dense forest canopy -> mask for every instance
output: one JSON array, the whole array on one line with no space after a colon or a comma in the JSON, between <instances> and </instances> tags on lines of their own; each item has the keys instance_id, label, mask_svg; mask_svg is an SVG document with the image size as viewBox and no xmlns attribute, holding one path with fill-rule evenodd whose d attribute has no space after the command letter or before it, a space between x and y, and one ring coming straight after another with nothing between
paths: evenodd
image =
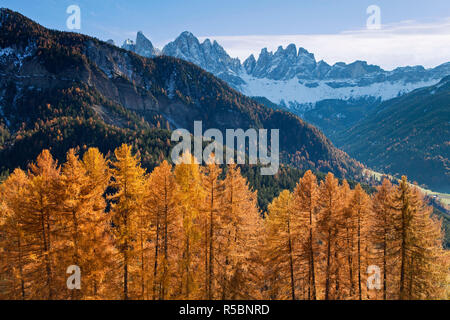
<instances>
[{"instance_id":1,"label":"dense forest canopy","mask_svg":"<svg viewBox=\"0 0 450 320\"><path fill-rule=\"evenodd\" d=\"M331 172L319 183L312 171L307 171L297 182L292 191L284 190L268 206L267 212L258 210L256 193L236 165L230 164L224 170L210 160L204 167L189 161L192 155L184 154L184 162L173 167L166 160L149 172L142 167L140 157L132 152L131 146L124 144L116 149L110 161L96 148L90 148L79 154L72 148L61 165L44 149L27 171L16 169L0 186L0 299L308 299L448 299L449 253L443 249L441 222L433 217L420 192L403 178L397 186L386 180L370 197L359 184L352 189L346 180L339 181ZM81 290L69 290L66 283L68 266L77 266L81 272ZM378 272L380 277L372 280L372 272Z\"/></svg>"}]
</instances>

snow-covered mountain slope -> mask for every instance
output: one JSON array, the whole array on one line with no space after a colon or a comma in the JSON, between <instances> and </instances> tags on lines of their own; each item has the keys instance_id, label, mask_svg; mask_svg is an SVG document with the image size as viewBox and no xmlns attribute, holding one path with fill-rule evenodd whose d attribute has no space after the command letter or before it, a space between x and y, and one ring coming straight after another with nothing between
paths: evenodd
<instances>
[{"instance_id":1,"label":"snow-covered mountain slope","mask_svg":"<svg viewBox=\"0 0 450 320\"><path fill-rule=\"evenodd\" d=\"M249 96L263 96L273 102L289 108L294 108L300 105L310 105L322 100L331 99L345 100L372 97L377 97L384 101L409 92L415 89L435 84L440 79L428 79L424 81L410 82L403 80L378 82L374 82L364 86L359 86L353 79L341 85L337 85L338 82L332 82L328 80L308 81L303 81L297 78L293 78L288 80L275 80L264 78L257 78L242 72L240 75L245 83L239 87L240 91Z\"/></svg>"}]
</instances>

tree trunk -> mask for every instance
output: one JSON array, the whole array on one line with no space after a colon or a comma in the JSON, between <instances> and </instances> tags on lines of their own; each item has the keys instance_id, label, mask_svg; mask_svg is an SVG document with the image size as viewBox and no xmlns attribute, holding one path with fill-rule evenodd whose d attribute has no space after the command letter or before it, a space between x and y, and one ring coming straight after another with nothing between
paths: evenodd
<instances>
[{"instance_id":1,"label":"tree trunk","mask_svg":"<svg viewBox=\"0 0 450 320\"><path fill-rule=\"evenodd\" d=\"M406 221L407 208L405 203L406 201L404 191L402 191L402 197L401 195L402 203L402 231L401 252L401 260L400 281L400 300L404 300L405 298L405 283L406 261L406 230L407 226Z\"/></svg>"},{"instance_id":2,"label":"tree trunk","mask_svg":"<svg viewBox=\"0 0 450 320\"><path fill-rule=\"evenodd\" d=\"M40 212L41 227L41 231L43 243L43 247L45 258L46 271L47 277L46 282L48 293L48 300L52 300L53 296L52 286L51 271L51 263L49 255L50 255L50 241L48 232L49 230L49 226L47 214L42 209ZM41 207L43 203L42 195L41 196Z\"/></svg>"},{"instance_id":3,"label":"tree trunk","mask_svg":"<svg viewBox=\"0 0 450 320\"><path fill-rule=\"evenodd\" d=\"M124 296L124 300L128 300L129 299L128 294L128 224L127 226L128 221L127 216L127 212L125 212L124 215L124 220L125 234L124 249L123 253L124 261L124 267L123 272L124 270L123 279L123 286L124 284L123 290Z\"/></svg>"},{"instance_id":4,"label":"tree trunk","mask_svg":"<svg viewBox=\"0 0 450 320\"><path fill-rule=\"evenodd\" d=\"M19 269L21 281L20 280L21 286L21 290L22 300L25 300L25 287L23 270L22 259L22 254L21 239L19 235L18 240L18 244L19 262Z\"/></svg>"},{"instance_id":5,"label":"tree trunk","mask_svg":"<svg viewBox=\"0 0 450 320\"><path fill-rule=\"evenodd\" d=\"M327 300L329 299L330 287L330 277L331 251L331 232L332 231L328 230L327 249L327 254L326 273L325 292L325 300Z\"/></svg>"},{"instance_id":6,"label":"tree trunk","mask_svg":"<svg viewBox=\"0 0 450 320\"><path fill-rule=\"evenodd\" d=\"M359 296L359 300L362 300L362 296L361 279L361 222L360 213L358 209L358 224L357 228L358 228L357 234L358 240L357 251L358 249L358 284Z\"/></svg>"},{"instance_id":7,"label":"tree trunk","mask_svg":"<svg viewBox=\"0 0 450 320\"><path fill-rule=\"evenodd\" d=\"M295 293L294 272L293 261L293 253L291 237L290 228L290 222L288 218L287 228L288 226L288 243L289 251L290 269L291 289L292 300L296 300Z\"/></svg>"},{"instance_id":8,"label":"tree trunk","mask_svg":"<svg viewBox=\"0 0 450 320\"><path fill-rule=\"evenodd\" d=\"M73 232L74 252L74 264L79 267L79 257L78 230L78 223L77 216L75 210L72 210L72 217L74 228ZM71 296L72 300L76 300L78 296L77 291L78 293L77 289L73 289L72 291L71 289Z\"/></svg>"},{"instance_id":9,"label":"tree trunk","mask_svg":"<svg viewBox=\"0 0 450 320\"><path fill-rule=\"evenodd\" d=\"M160 229L159 212L157 213L156 222L156 230L155 249L154 262L153 281L153 300L156 300L156 296L157 278L158 261L159 247L159 237Z\"/></svg>"},{"instance_id":10,"label":"tree trunk","mask_svg":"<svg viewBox=\"0 0 450 320\"><path fill-rule=\"evenodd\" d=\"M212 187L211 194L212 192L211 201L210 220L209 241L209 272L208 281L209 279L208 288L208 299L212 300L212 294L214 289L213 286L213 259L214 255L213 248L213 238L214 226L213 219L214 197L214 187Z\"/></svg>"},{"instance_id":11,"label":"tree trunk","mask_svg":"<svg viewBox=\"0 0 450 320\"><path fill-rule=\"evenodd\" d=\"M347 261L348 259L349 270L350 290L350 295L353 296L355 292L355 288L353 276L353 256L352 258L353 252L353 236L351 236L350 232L347 225L347 240L348 254Z\"/></svg>"},{"instance_id":12,"label":"tree trunk","mask_svg":"<svg viewBox=\"0 0 450 320\"><path fill-rule=\"evenodd\" d=\"M141 264L141 299L144 300L145 298L145 283L144 276L145 272L144 255L144 238L141 230L140 235L140 240ZM141 224L143 224L142 222L141 220Z\"/></svg>"},{"instance_id":13,"label":"tree trunk","mask_svg":"<svg viewBox=\"0 0 450 320\"><path fill-rule=\"evenodd\" d=\"M315 300L316 300L316 291L315 276L315 272L314 253L313 246L314 242L312 229L313 229L312 213L311 206L311 202L310 205L310 212L309 216L310 220L310 242L309 246L310 252L310 272L311 274L310 285L309 285L311 289L310 294L310 299Z\"/></svg>"},{"instance_id":14,"label":"tree trunk","mask_svg":"<svg viewBox=\"0 0 450 320\"><path fill-rule=\"evenodd\" d=\"M165 205L164 210L164 260L164 276L162 282L161 295L161 299L164 300L165 298L165 284L166 286L165 280L168 275L167 276L168 256L168 200L167 189L167 185L166 176L164 179L164 201Z\"/></svg>"},{"instance_id":15,"label":"tree trunk","mask_svg":"<svg viewBox=\"0 0 450 320\"><path fill-rule=\"evenodd\" d=\"M387 233L386 235L387 231L385 228L384 233L383 253L383 300L387 300L387 274L386 276L387 263L386 258L387 260Z\"/></svg>"}]
</instances>

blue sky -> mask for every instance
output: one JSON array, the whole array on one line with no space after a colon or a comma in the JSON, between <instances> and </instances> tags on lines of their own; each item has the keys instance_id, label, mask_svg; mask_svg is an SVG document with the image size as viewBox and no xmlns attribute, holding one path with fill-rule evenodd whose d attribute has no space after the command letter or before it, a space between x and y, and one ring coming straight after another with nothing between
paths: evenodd
<instances>
[{"instance_id":1,"label":"blue sky","mask_svg":"<svg viewBox=\"0 0 450 320\"><path fill-rule=\"evenodd\" d=\"M277 46L293 42L315 53L317 57L331 62L352 60L357 57L390 68L397 65L416 64L431 66L450 60L450 32L448 26L450 19L450 4L448 0L381 0L377 1L355 0L259 0L255 1L243 0L214 1L194 0L130 0L126 1L114 0L76 0L2 0L0 6L16 10L47 27L66 31L67 7L73 4L80 6L82 22L80 32L105 40L111 39L120 44L127 38L134 38L137 31L141 29L154 44L161 46L187 30L202 38L207 37L215 39L222 43L232 56L244 58L251 53L258 53L263 45L275 50ZM377 34L373 32L365 33L367 16L366 8L374 3L381 8L381 20L383 27ZM420 43L438 45L427 53L411 51L411 34L421 34L422 38L414 38ZM384 49L405 52L402 56L391 58L381 56ZM401 39L398 34L409 34ZM347 37L350 33L358 37ZM377 41L367 41L376 37ZM424 38L424 34L431 36Z\"/></svg>"}]
</instances>

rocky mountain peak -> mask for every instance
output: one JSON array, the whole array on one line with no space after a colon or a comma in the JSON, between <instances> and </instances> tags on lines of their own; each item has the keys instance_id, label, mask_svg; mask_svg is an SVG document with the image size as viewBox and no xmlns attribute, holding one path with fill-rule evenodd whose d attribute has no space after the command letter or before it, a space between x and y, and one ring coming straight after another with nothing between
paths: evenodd
<instances>
[{"instance_id":1,"label":"rocky mountain peak","mask_svg":"<svg viewBox=\"0 0 450 320\"><path fill-rule=\"evenodd\" d=\"M285 47L280 46L273 52L265 48L261 49L259 56L250 55L241 65L239 59L230 57L224 48L215 40L206 39L201 43L195 35L188 31L184 31L178 37L163 48L164 55L176 57L193 63L221 78L236 89L249 95L263 96L268 91L262 88L260 83L249 85L247 81L286 81L298 79L297 89L291 88L287 91L279 90L269 98L278 103L281 97L299 103L304 100L309 101L316 101L315 96L333 89L327 98L336 98L348 99L353 97L358 90L352 90L355 86L369 90L367 94L358 93L369 96L375 91L375 97L391 97L401 93L408 92L419 86L428 84L450 74L450 63L443 64L433 69L426 69L422 66L402 67L387 72L378 66L369 64L365 61L358 60L348 64L344 62L338 62L332 65L322 60L317 62L313 53L302 47L298 47L292 43ZM160 53L143 34L139 32L136 38L136 43L130 40L126 41L122 47L142 55L151 57ZM382 91L369 87L376 83L384 83L391 89ZM252 80L247 80L246 75L251 76ZM293 97L286 98L286 94Z\"/></svg>"},{"instance_id":2,"label":"rocky mountain peak","mask_svg":"<svg viewBox=\"0 0 450 320\"><path fill-rule=\"evenodd\" d=\"M203 46L206 47L212 47L213 45L213 44L212 44L210 39L205 39L203 43ZM214 44L215 46L216 42L216 41L214 41Z\"/></svg>"},{"instance_id":3,"label":"rocky mountain peak","mask_svg":"<svg viewBox=\"0 0 450 320\"><path fill-rule=\"evenodd\" d=\"M148 38L146 38L142 31L137 32L135 52L140 55L146 57L153 57L157 55L157 53L151 42Z\"/></svg>"},{"instance_id":4,"label":"rocky mountain peak","mask_svg":"<svg viewBox=\"0 0 450 320\"><path fill-rule=\"evenodd\" d=\"M179 36L178 38L184 39L182 38L191 39L197 39L191 32L187 31L183 31Z\"/></svg>"},{"instance_id":5,"label":"rocky mountain peak","mask_svg":"<svg viewBox=\"0 0 450 320\"><path fill-rule=\"evenodd\" d=\"M136 46L133 40L129 39L126 39L123 44L121 48L127 50L134 52L135 52L136 48Z\"/></svg>"},{"instance_id":6,"label":"rocky mountain peak","mask_svg":"<svg viewBox=\"0 0 450 320\"><path fill-rule=\"evenodd\" d=\"M275 53L268 52L267 48L262 49L255 66L251 72L251 75L258 78L267 78L277 80L284 80L291 79L297 76L305 78L310 78L316 66L315 56L301 47L298 52L295 44L289 44L285 49L280 45Z\"/></svg>"},{"instance_id":7,"label":"rocky mountain peak","mask_svg":"<svg viewBox=\"0 0 450 320\"><path fill-rule=\"evenodd\" d=\"M297 49L295 44L290 44L286 47L285 51L286 55L291 56L291 55L296 56L297 54Z\"/></svg>"},{"instance_id":8,"label":"rocky mountain peak","mask_svg":"<svg viewBox=\"0 0 450 320\"><path fill-rule=\"evenodd\" d=\"M241 66L239 59L231 58L224 49L215 39L212 43L210 39L204 40L202 44L192 33L185 31L178 36L174 41L166 45L163 49L163 54L183 59L196 64L206 70L213 73L219 77L232 74L235 75L239 73Z\"/></svg>"},{"instance_id":9,"label":"rocky mountain peak","mask_svg":"<svg viewBox=\"0 0 450 320\"><path fill-rule=\"evenodd\" d=\"M196 37L191 33L187 31L184 31L173 41L167 44L163 49L163 54L180 58L194 63L198 65L201 65L203 59L201 50L200 43Z\"/></svg>"},{"instance_id":10,"label":"rocky mountain peak","mask_svg":"<svg viewBox=\"0 0 450 320\"><path fill-rule=\"evenodd\" d=\"M256 64L256 60L253 54L252 54L244 61L243 66L245 70L248 74L252 74L253 72L253 70Z\"/></svg>"}]
</instances>

